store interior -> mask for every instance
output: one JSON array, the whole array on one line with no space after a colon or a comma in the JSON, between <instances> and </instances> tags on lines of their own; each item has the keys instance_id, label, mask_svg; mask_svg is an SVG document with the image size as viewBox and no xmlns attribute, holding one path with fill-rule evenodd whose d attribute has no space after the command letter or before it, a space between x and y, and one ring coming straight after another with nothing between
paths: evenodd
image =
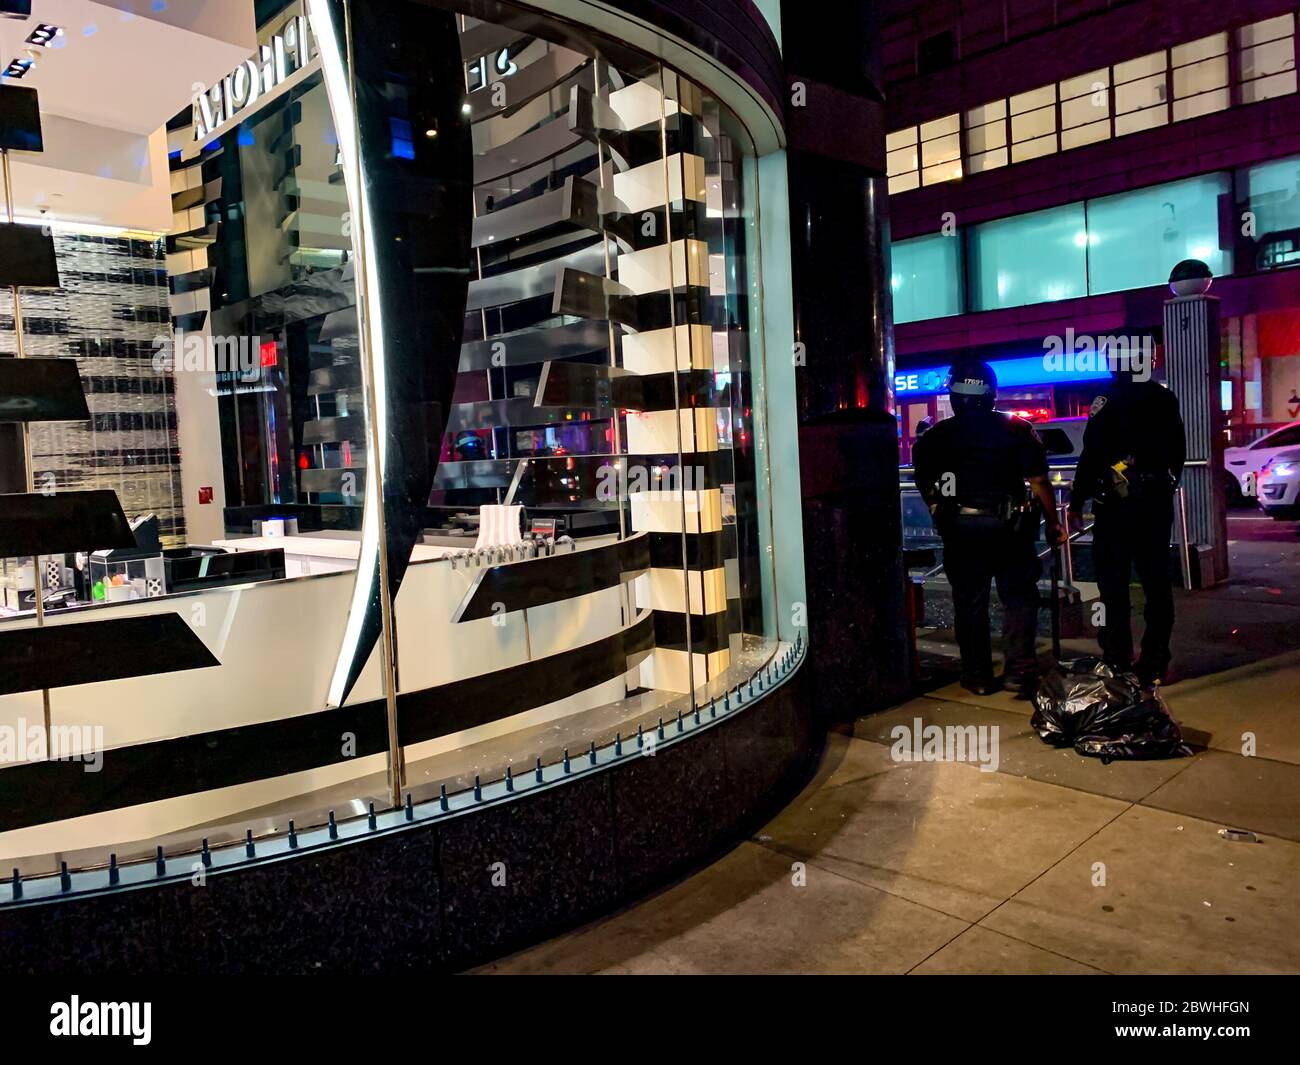
<instances>
[{"instance_id":1,"label":"store interior","mask_svg":"<svg viewBox=\"0 0 1300 1065\"><path fill-rule=\"evenodd\" d=\"M350 110L355 62L319 3L38 0L30 17L0 20L7 75L0 82L6 194L0 236L0 663L0 860L30 876L103 865L281 833L466 790L695 715L749 683L799 639L777 594L781 553L774 541L757 229L757 167L744 125L705 90L634 50L502 7L499 23L427 8L430 69L411 73L395 61L376 103ZM100 77L127 62L136 75Z\"/></svg>"}]
</instances>

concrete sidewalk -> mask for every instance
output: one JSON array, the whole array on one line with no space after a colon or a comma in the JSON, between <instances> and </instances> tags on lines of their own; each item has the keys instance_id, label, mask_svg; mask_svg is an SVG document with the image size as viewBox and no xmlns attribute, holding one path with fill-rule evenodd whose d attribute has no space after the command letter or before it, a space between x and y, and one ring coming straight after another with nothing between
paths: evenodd
<instances>
[{"instance_id":1,"label":"concrete sidewalk","mask_svg":"<svg viewBox=\"0 0 1300 1065\"><path fill-rule=\"evenodd\" d=\"M1227 588L1185 601L1180 655L1201 655L1185 672L1198 675L1163 690L1196 755L1174 761L1102 763L1044 745L1029 728L1030 704L1005 694L982 698L951 685L833 732L816 778L799 798L753 837L711 867L622 913L483 969L495 972L782 973L1300 973L1300 662L1292 613L1300 601L1292 578L1279 596L1266 576L1293 575L1300 547L1274 544L1273 559L1244 570ZM997 771L987 772L972 762L905 762L891 756L895 726L915 727L931 725L988 726L998 737ZM1231 842L1219 836L1222 827L1251 830L1259 842ZM1255 756L1241 753L1246 733L1254 736ZM1248 639L1236 639L1246 622L1258 627Z\"/></svg>"}]
</instances>

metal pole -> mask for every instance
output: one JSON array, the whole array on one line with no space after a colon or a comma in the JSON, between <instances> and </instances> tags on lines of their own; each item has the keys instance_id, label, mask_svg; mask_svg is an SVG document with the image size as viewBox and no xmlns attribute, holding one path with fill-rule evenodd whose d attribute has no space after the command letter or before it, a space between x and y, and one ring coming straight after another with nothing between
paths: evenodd
<instances>
[{"instance_id":1,"label":"metal pole","mask_svg":"<svg viewBox=\"0 0 1300 1065\"><path fill-rule=\"evenodd\" d=\"M1053 546L1051 552L1052 556L1051 567L1051 633L1053 653L1055 661L1059 663L1061 659L1060 606L1059 588L1060 584L1060 553L1057 547Z\"/></svg>"},{"instance_id":2,"label":"metal pole","mask_svg":"<svg viewBox=\"0 0 1300 1065\"><path fill-rule=\"evenodd\" d=\"M1062 561L1063 565L1062 578L1064 583L1068 588L1074 585L1074 573L1072 555L1072 543L1070 536L1068 513L1063 501L1063 490L1058 487L1057 492L1058 521L1063 518L1066 535L1062 545Z\"/></svg>"},{"instance_id":3,"label":"metal pole","mask_svg":"<svg viewBox=\"0 0 1300 1065\"><path fill-rule=\"evenodd\" d=\"M36 493L30 425L24 421L19 423L22 439L27 489L28 493ZM6 220L12 224L15 220L14 200L9 149L0 149L6 207ZM24 325L19 287L15 285L11 289L15 331L16 356L20 359L25 358ZM45 625L45 612L42 576L42 558L38 555L33 558L34 578L34 593L37 628ZM50 743L52 719L49 689L42 689L43 717L47 755L51 756Z\"/></svg>"},{"instance_id":4,"label":"metal pole","mask_svg":"<svg viewBox=\"0 0 1300 1065\"><path fill-rule=\"evenodd\" d=\"M362 331L362 352L366 370L365 380L373 386L365 389L372 457L367 466L366 475L377 479L380 532L378 544L379 581L382 628L379 646L386 707L388 744L389 798L394 809L401 806L405 774L404 755L398 727L397 692L399 682L394 604L390 594L388 557L383 508L384 440L380 437L377 404L373 384L375 378L369 316L366 312L370 281L366 267L366 244L370 238L362 218L357 218L353 228L357 278L359 324ZM344 46L347 62L348 89L353 113L358 115L353 150L358 161L361 151L351 16L351 5L344 5L345 42ZM366 190L358 188L358 203L366 196Z\"/></svg>"},{"instance_id":5,"label":"metal pole","mask_svg":"<svg viewBox=\"0 0 1300 1065\"><path fill-rule=\"evenodd\" d=\"M1186 591L1192 591L1191 560L1186 506L1183 486L1179 485L1176 491L1180 524L1181 558L1184 587Z\"/></svg>"}]
</instances>

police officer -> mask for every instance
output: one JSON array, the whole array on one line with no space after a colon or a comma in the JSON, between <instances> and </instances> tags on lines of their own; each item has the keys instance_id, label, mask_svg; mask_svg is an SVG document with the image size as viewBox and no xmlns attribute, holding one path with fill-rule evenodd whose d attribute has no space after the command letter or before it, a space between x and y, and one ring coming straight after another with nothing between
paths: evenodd
<instances>
[{"instance_id":1,"label":"police officer","mask_svg":"<svg viewBox=\"0 0 1300 1065\"><path fill-rule=\"evenodd\" d=\"M1098 638L1106 661L1119 669L1133 669L1134 648L1131 627L1130 578L1135 568L1145 596L1144 629L1141 658L1134 670L1144 684L1162 684L1171 662L1170 641L1175 618L1169 563L1174 494L1185 462L1185 434L1176 396L1150 378L1150 360L1122 360L1109 385L1093 402L1072 489L1069 513L1071 523L1081 528L1083 506L1090 497L1094 502L1093 559L1104 615Z\"/></svg>"},{"instance_id":2,"label":"police officer","mask_svg":"<svg viewBox=\"0 0 1300 1065\"><path fill-rule=\"evenodd\" d=\"M954 365L948 386L955 417L938 422L913 445L915 482L930 509L944 544L944 565L953 593L956 635L962 658L962 687L982 695L1006 688L1031 692L1037 682L1036 634L1037 630L1039 563L1035 547L1040 506L1046 518L1050 542L1057 543L1065 536L1058 520L1045 451L1032 426L1023 419L993 410L998 385L993 370L985 363L974 361ZM996 581L1005 616L1006 670L1002 679L993 675L989 612L991 581Z\"/></svg>"}]
</instances>

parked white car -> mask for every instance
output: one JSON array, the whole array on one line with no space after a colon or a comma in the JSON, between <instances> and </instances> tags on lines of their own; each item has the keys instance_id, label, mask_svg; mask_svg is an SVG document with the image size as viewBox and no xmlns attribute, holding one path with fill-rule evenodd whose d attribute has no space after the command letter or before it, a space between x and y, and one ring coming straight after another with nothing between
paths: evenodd
<instances>
[{"instance_id":1,"label":"parked white car","mask_svg":"<svg viewBox=\"0 0 1300 1065\"><path fill-rule=\"evenodd\" d=\"M1256 476L1259 507L1268 515L1278 520L1294 520L1300 517L1300 447L1275 453Z\"/></svg>"},{"instance_id":2,"label":"parked white car","mask_svg":"<svg viewBox=\"0 0 1300 1065\"><path fill-rule=\"evenodd\" d=\"M1086 416L1054 419L1036 424L1035 428L1046 450L1050 465L1062 465L1075 463L1082 451L1084 434L1088 420Z\"/></svg>"},{"instance_id":3,"label":"parked white car","mask_svg":"<svg viewBox=\"0 0 1300 1065\"><path fill-rule=\"evenodd\" d=\"M1245 446L1226 449L1224 453L1225 468L1228 474L1227 485L1228 503L1232 505L1257 496L1257 476L1262 468L1276 455L1287 449L1300 447L1300 420L1273 431Z\"/></svg>"}]
</instances>

